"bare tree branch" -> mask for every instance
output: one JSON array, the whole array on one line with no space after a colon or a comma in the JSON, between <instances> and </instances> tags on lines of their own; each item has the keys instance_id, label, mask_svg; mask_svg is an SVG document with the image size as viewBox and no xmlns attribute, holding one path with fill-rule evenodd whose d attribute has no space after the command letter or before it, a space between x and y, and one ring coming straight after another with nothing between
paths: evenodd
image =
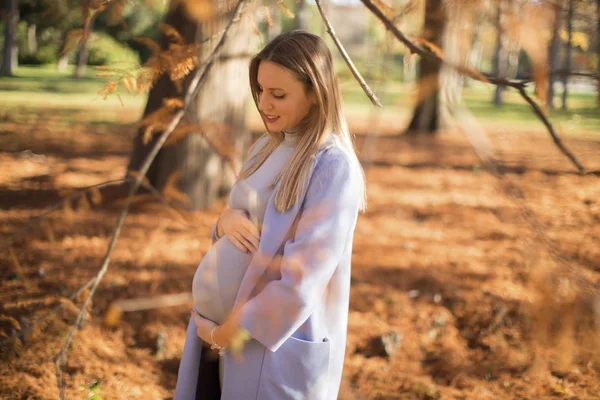
<instances>
[{"instance_id":1,"label":"bare tree branch","mask_svg":"<svg viewBox=\"0 0 600 400\"><path fill-rule=\"evenodd\" d=\"M100 282L107 271L111 256L117 241L120 235L124 221L129 209L131 199L140 186L143 178L146 174L151 164L166 140L173 131L184 115L186 109L191 101L197 94L205 80L208 73L226 41L230 29L234 22L238 21L244 6L246 0L240 0L236 5L233 17L225 29L221 38L202 68L198 69L187 91L184 101L184 107L175 114L171 122L159 138L144 161L137 177L129 191L126 203L118 218L116 227L110 242L101 267L92 285L89 293L82 305L78 316L75 323L70 330L60 351L54 359L56 376L61 399L65 400L65 384L63 376L62 367L66 361L66 353L84 316L85 310L90 302Z\"/></svg>"},{"instance_id":2,"label":"bare tree branch","mask_svg":"<svg viewBox=\"0 0 600 400\"><path fill-rule=\"evenodd\" d=\"M541 108L525 91L525 83L512 81L503 78L487 77L480 71L448 62L431 50L423 48L417 45L403 34L385 15L378 7L373 4L371 0L360 0L384 25L397 39L407 46L412 53L417 53L422 57L434 62L450 67L471 78L478 81L491 84L511 87L517 89L521 95L532 107L536 115L543 121L554 141L560 149L578 169L580 173L585 173L585 169L573 154L567 149L559 138L551 123Z\"/></svg>"},{"instance_id":3,"label":"bare tree branch","mask_svg":"<svg viewBox=\"0 0 600 400\"><path fill-rule=\"evenodd\" d=\"M365 93L376 107L382 107L382 105L377 97L369 87L353 63L342 44L336 35L334 30L330 22L326 16L321 1L319 0L315 0L321 16L327 28L327 31L333 40L340 53L351 71L353 75L358 82Z\"/></svg>"},{"instance_id":4,"label":"bare tree branch","mask_svg":"<svg viewBox=\"0 0 600 400\"><path fill-rule=\"evenodd\" d=\"M559 70L549 74L552 77L559 77L572 76L592 79L593 80L600 81L600 74L592 72L578 71ZM518 80L512 80L512 82L525 84L533 81L534 79L531 77L526 77Z\"/></svg>"},{"instance_id":5,"label":"bare tree branch","mask_svg":"<svg viewBox=\"0 0 600 400\"><path fill-rule=\"evenodd\" d=\"M550 122L534 99L527 94L523 85L517 87L521 95L531 106L547 128L554 142L565 155L570 159L573 164L575 164L581 173L585 173L585 169L583 166L578 160L564 145L564 144L558 136L554 129L553 125Z\"/></svg>"}]
</instances>

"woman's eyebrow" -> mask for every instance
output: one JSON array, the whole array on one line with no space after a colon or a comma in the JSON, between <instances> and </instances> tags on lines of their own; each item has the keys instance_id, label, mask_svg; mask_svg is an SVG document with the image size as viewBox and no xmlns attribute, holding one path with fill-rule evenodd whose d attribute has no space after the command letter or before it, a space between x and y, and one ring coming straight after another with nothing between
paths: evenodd
<instances>
[{"instance_id":1,"label":"woman's eyebrow","mask_svg":"<svg viewBox=\"0 0 600 400\"><path fill-rule=\"evenodd\" d=\"M276 90L285 91L284 89L280 88L268 88L268 89L273 91ZM263 89L264 89L263 85L262 85L259 83L258 82L259 87Z\"/></svg>"}]
</instances>

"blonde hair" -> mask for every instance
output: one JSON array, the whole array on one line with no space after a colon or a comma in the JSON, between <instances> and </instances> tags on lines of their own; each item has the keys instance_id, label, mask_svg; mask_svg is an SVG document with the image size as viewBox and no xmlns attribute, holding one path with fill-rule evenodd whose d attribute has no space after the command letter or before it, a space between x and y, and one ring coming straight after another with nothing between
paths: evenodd
<instances>
[{"instance_id":1,"label":"blonde hair","mask_svg":"<svg viewBox=\"0 0 600 400\"><path fill-rule=\"evenodd\" d=\"M291 72L304 84L307 95L313 92L316 103L296 128L298 136L294 152L276 179L279 183L275 197L275 208L282 213L298 202L308 185L311 161L315 156L319 148L328 138L331 133L339 138L343 150L348 154L359 170L361 175L360 196L360 209L364 210L366 206L365 181L364 174L357 157L352 137L349 132L346 120L342 112L341 99L331 53L320 37L301 30L297 30L277 36L261 51L252 58L249 69L251 93L258 109L259 102L259 86L257 78L259 65L263 61L269 61L278 64ZM238 179L245 179L256 171L284 139L284 132L267 132L268 139L255 151L255 156L243 167ZM261 113L265 127L267 126Z\"/></svg>"}]
</instances>

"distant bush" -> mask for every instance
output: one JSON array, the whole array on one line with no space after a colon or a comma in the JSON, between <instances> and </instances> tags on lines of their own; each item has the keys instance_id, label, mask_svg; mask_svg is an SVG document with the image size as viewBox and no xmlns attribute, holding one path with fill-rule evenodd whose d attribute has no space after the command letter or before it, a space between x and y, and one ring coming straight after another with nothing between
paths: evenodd
<instances>
[{"instance_id":1,"label":"distant bush","mask_svg":"<svg viewBox=\"0 0 600 400\"><path fill-rule=\"evenodd\" d=\"M134 64L140 63L139 62L138 54L130 48L120 43L107 34L100 32L93 34L89 44L89 48L88 65L109 65L117 63Z\"/></svg>"},{"instance_id":2,"label":"distant bush","mask_svg":"<svg viewBox=\"0 0 600 400\"><path fill-rule=\"evenodd\" d=\"M109 65L121 62L128 64L135 64L139 63L138 53L125 45L121 44L106 33L98 32L94 32L88 43L88 65ZM19 46L19 64L28 65L52 64L57 63L62 46L59 40L46 40L42 39L38 41L37 51L34 54L27 51L27 44L24 35L20 35ZM69 64L75 63L78 49L75 48L68 54Z\"/></svg>"}]
</instances>

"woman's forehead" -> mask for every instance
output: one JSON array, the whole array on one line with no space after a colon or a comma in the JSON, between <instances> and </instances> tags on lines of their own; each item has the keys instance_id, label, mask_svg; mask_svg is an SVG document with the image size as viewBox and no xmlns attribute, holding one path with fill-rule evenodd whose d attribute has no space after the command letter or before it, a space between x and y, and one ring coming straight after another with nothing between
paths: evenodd
<instances>
[{"instance_id":1,"label":"woman's forehead","mask_svg":"<svg viewBox=\"0 0 600 400\"><path fill-rule=\"evenodd\" d=\"M280 65L270 61L264 60L260 62L258 69L257 80L261 86L273 89L282 89L301 84L292 72Z\"/></svg>"}]
</instances>

